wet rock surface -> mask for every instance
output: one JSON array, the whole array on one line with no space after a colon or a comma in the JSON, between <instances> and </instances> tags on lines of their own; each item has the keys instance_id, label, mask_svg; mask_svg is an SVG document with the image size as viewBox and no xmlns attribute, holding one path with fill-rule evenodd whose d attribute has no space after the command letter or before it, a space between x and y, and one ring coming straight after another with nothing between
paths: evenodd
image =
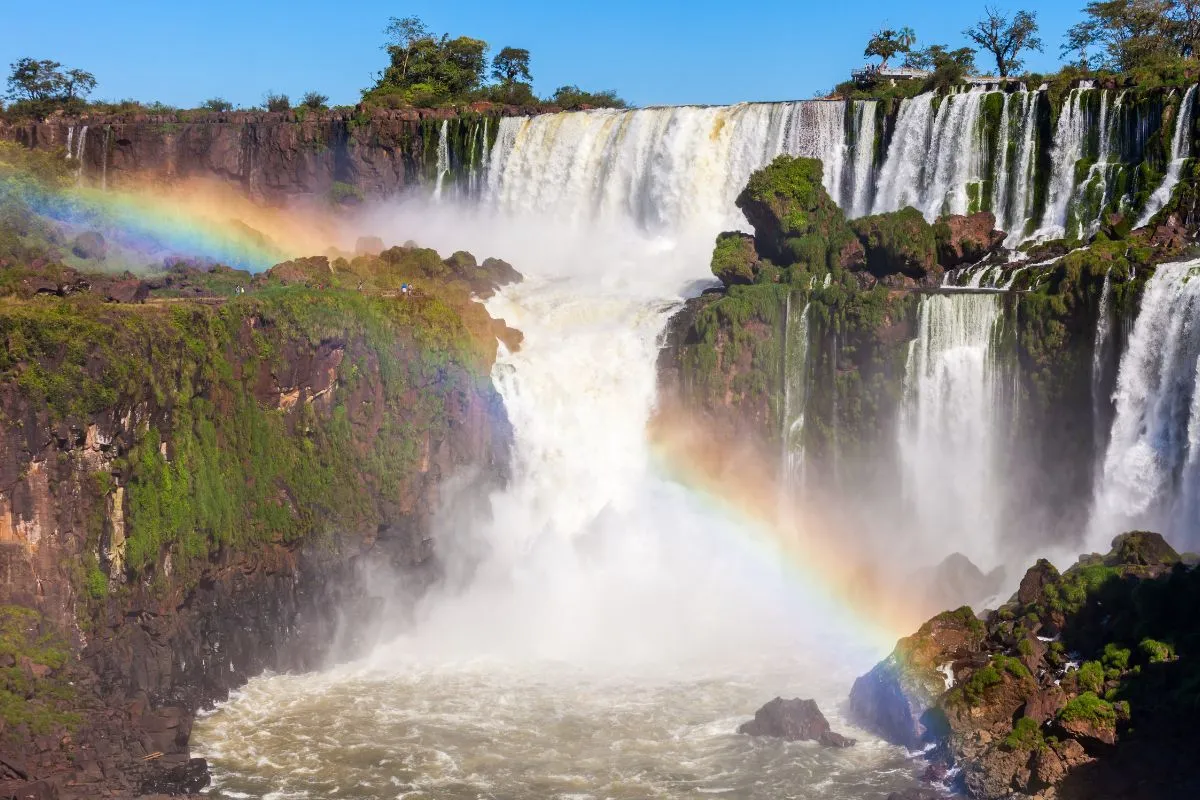
<instances>
[{"instance_id":1,"label":"wet rock surface","mask_svg":"<svg viewBox=\"0 0 1200 800\"><path fill-rule=\"evenodd\" d=\"M1196 642L1197 626L1193 613L1182 611L1200 595L1200 578L1157 533L1138 531L1117 536L1108 555L1089 555L1061 574L1049 562L1040 561L1028 570L1012 600L980 619L966 609L937 615L912 636L901 640L892 655L854 683L850 708L857 721L892 742L914 749L934 746L932 758L940 770L959 766L963 788L975 798L1192 798L1199 783L1186 755L1199 744L1185 708L1195 701L1194 670L1173 643Z\"/></svg>"},{"instance_id":2,"label":"wet rock surface","mask_svg":"<svg viewBox=\"0 0 1200 800\"><path fill-rule=\"evenodd\" d=\"M803 740L817 741L824 746L840 748L853 746L856 741L833 731L814 700L794 698L789 701L777 696L757 711L753 720L738 727L738 734L779 738L790 741Z\"/></svg>"}]
</instances>

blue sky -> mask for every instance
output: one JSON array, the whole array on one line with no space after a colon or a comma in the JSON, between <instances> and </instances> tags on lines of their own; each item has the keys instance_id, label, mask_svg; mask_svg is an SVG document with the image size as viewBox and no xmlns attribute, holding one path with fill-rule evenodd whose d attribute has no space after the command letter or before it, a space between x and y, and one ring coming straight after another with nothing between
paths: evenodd
<instances>
[{"instance_id":1,"label":"blue sky","mask_svg":"<svg viewBox=\"0 0 1200 800\"><path fill-rule=\"evenodd\" d=\"M334 103L353 104L383 64L382 31L389 16L420 15L433 30L484 38L497 50L506 44L530 49L536 91L546 95L567 82L589 89L611 88L636 105L803 99L832 87L864 60L860 54L871 32L884 24L914 27L919 45L940 42L956 47L966 44L960 32L980 16L984 4L932 2L731 0L567 2L526 2L522 0L427 2L272 0L207 0L197 3L130 0L115 3L0 0L0 66L24 56L52 59L93 72L99 81L95 99L133 98L189 107L218 94L239 105L258 105L267 89L297 96L311 89L329 95ZM1079 19L1084 0L1051 0L1007 5L987 0L1006 9L1037 8L1046 49L1028 59L1029 68L1046 72L1056 67L1063 31Z\"/></svg>"}]
</instances>

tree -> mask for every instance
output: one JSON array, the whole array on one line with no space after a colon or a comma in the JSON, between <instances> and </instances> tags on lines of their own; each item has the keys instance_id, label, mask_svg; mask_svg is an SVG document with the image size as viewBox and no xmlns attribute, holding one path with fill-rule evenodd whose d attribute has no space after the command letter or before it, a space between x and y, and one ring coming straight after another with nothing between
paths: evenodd
<instances>
[{"instance_id":1,"label":"tree","mask_svg":"<svg viewBox=\"0 0 1200 800\"><path fill-rule=\"evenodd\" d=\"M11 71L7 81L8 91L7 97L13 101L13 109L39 116L44 116L57 108L69 107L75 110L96 86L96 78L90 73L76 69L63 70L63 65L56 61L23 58L11 64Z\"/></svg>"},{"instance_id":2,"label":"tree","mask_svg":"<svg viewBox=\"0 0 1200 800\"><path fill-rule=\"evenodd\" d=\"M973 27L964 31L964 35L976 43L980 49L987 51L995 58L998 73L1001 79L1020 69L1023 63L1019 56L1022 51L1042 51L1043 45L1037 34L1036 12L1018 11L1010 21L1003 13L991 8L985 8L986 17Z\"/></svg>"},{"instance_id":3,"label":"tree","mask_svg":"<svg viewBox=\"0 0 1200 800\"><path fill-rule=\"evenodd\" d=\"M77 69L70 69L65 72L63 78L63 92L67 101L76 100L83 100L95 87L97 82L93 74Z\"/></svg>"},{"instance_id":4,"label":"tree","mask_svg":"<svg viewBox=\"0 0 1200 800\"><path fill-rule=\"evenodd\" d=\"M967 47L950 50L945 45L935 44L922 49L910 51L906 56L904 66L916 69L939 72L946 78L957 75L950 83L955 83L961 80L963 76L975 70L974 51Z\"/></svg>"},{"instance_id":5,"label":"tree","mask_svg":"<svg viewBox=\"0 0 1200 800\"><path fill-rule=\"evenodd\" d=\"M200 107L205 110L212 112L222 113L231 111L233 107L232 103L220 97L216 97L205 100Z\"/></svg>"},{"instance_id":6,"label":"tree","mask_svg":"<svg viewBox=\"0 0 1200 800\"><path fill-rule=\"evenodd\" d=\"M909 52L917 40L916 34L911 27L905 26L898 31L897 40L903 52Z\"/></svg>"},{"instance_id":7,"label":"tree","mask_svg":"<svg viewBox=\"0 0 1200 800\"><path fill-rule=\"evenodd\" d=\"M285 94L277 94L272 91L268 91L264 96L263 103L264 108L270 112L283 112L291 110L290 98Z\"/></svg>"},{"instance_id":8,"label":"tree","mask_svg":"<svg viewBox=\"0 0 1200 800\"><path fill-rule=\"evenodd\" d=\"M890 29L881 29L869 41L864 51L865 56L876 56L881 59L880 68L886 68L889 60L899 53L905 52L906 48L900 43L900 35L897 31Z\"/></svg>"},{"instance_id":9,"label":"tree","mask_svg":"<svg viewBox=\"0 0 1200 800\"><path fill-rule=\"evenodd\" d=\"M491 71L492 77L504 87L506 94L511 95L517 83L528 83L532 81L532 77L529 66L530 62L530 52L525 49L509 47L505 47L493 58Z\"/></svg>"},{"instance_id":10,"label":"tree","mask_svg":"<svg viewBox=\"0 0 1200 800\"><path fill-rule=\"evenodd\" d=\"M550 98L550 102L564 110L575 110L585 108L626 108L627 104L623 99L619 98L614 90L605 90L597 92L587 92L573 85L559 87Z\"/></svg>"},{"instance_id":11,"label":"tree","mask_svg":"<svg viewBox=\"0 0 1200 800\"><path fill-rule=\"evenodd\" d=\"M406 78L413 48L416 43L433 38L429 29L419 17L413 16L402 18L391 17L385 31L389 40L383 47L392 57L392 66L398 70L398 77L402 80Z\"/></svg>"},{"instance_id":12,"label":"tree","mask_svg":"<svg viewBox=\"0 0 1200 800\"><path fill-rule=\"evenodd\" d=\"M329 100L328 96L314 91L309 91L302 96L301 101L301 106L313 110L321 110L326 108Z\"/></svg>"},{"instance_id":13,"label":"tree","mask_svg":"<svg viewBox=\"0 0 1200 800\"><path fill-rule=\"evenodd\" d=\"M1117 70L1126 71L1176 57L1193 57L1200 39L1200 3L1196 0L1107 0L1103 2L1091 2L1084 9L1087 18L1068 30L1061 50L1064 55L1077 54L1079 63Z\"/></svg>"}]
</instances>

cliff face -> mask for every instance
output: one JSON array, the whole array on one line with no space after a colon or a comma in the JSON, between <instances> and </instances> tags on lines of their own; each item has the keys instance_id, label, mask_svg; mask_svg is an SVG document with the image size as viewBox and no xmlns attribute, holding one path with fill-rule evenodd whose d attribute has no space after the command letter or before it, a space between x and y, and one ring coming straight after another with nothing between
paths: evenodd
<instances>
[{"instance_id":1,"label":"cliff face","mask_svg":"<svg viewBox=\"0 0 1200 800\"><path fill-rule=\"evenodd\" d=\"M487 375L495 339L485 312L429 290L398 297L381 285L416 275L413 265L433 252L395 250L388 261L364 259L343 288L325 259L286 265L235 297L182 300L154 295L144 304L108 304L93 294L0 299L0 334L7 344L0 368L0 795L42 781L44 796L81 797L200 787L206 778L203 763L188 763L188 738L195 711L264 669L310 668L321 663L332 646L350 654L383 601L366 594L362 563L387 570L412 594L437 576L432 523L452 477L470 478L464 492L478 498L505 480L511 430ZM460 257L449 268L484 271ZM312 289L305 270L326 276ZM342 618L364 623L344 630Z\"/></svg>"},{"instance_id":2,"label":"cliff face","mask_svg":"<svg viewBox=\"0 0 1200 800\"><path fill-rule=\"evenodd\" d=\"M436 179L439 141L445 138L447 162L451 180L477 170L496 135L498 118L523 111L515 107L490 107L480 112L439 109L360 112L236 112L225 114L186 112L169 116L100 116L74 119L57 117L43 122L0 126L0 137L39 149L62 148L79 163L81 182L109 188L145 181L168 183L190 178L208 178L236 186L253 199L275 204L302 197L332 198L344 202L366 197L391 195L419 181Z\"/></svg>"}]
</instances>

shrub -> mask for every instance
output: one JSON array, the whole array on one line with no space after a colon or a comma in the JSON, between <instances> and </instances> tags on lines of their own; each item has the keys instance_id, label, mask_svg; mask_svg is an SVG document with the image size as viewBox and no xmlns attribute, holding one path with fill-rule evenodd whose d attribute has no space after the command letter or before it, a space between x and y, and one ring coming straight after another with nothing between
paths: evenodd
<instances>
[{"instance_id":1,"label":"shrub","mask_svg":"<svg viewBox=\"0 0 1200 800\"><path fill-rule=\"evenodd\" d=\"M1012 730L1001 743L1006 750L1029 750L1042 747L1044 741L1040 727L1036 721L1027 717L1022 717L1014 726Z\"/></svg>"},{"instance_id":2,"label":"shrub","mask_svg":"<svg viewBox=\"0 0 1200 800\"><path fill-rule=\"evenodd\" d=\"M1149 663L1161 663L1174 660L1175 656L1174 648L1172 645L1149 638L1145 638L1140 642L1139 649L1146 658Z\"/></svg>"},{"instance_id":3,"label":"shrub","mask_svg":"<svg viewBox=\"0 0 1200 800\"><path fill-rule=\"evenodd\" d=\"M1105 647L1102 658L1103 665L1110 669L1124 671L1128 669L1131 652L1129 649L1121 648L1115 644L1110 642Z\"/></svg>"},{"instance_id":4,"label":"shrub","mask_svg":"<svg viewBox=\"0 0 1200 800\"><path fill-rule=\"evenodd\" d=\"M270 112L285 112L291 110L291 105L289 97L285 94L279 94L269 91L264 95L263 106Z\"/></svg>"},{"instance_id":5,"label":"shrub","mask_svg":"<svg viewBox=\"0 0 1200 800\"><path fill-rule=\"evenodd\" d=\"M1077 679L1079 686L1086 690L1098 693L1102 687L1105 679L1104 670L1100 662L1094 661L1088 661L1082 665L1077 674Z\"/></svg>"},{"instance_id":6,"label":"shrub","mask_svg":"<svg viewBox=\"0 0 1200 800\"><path fill-rule=\"evenodd\" d=\"M322 110L326 109L329 100L328 96L314 91L309 91L302 96L300 103L302 107L312 110Z\"/></svg>"},{"instance_id":7,"label":"shrub","mask_svg":"<svg viewBox=\"0 0 1200 800\"><path fill-rule=\"evenodd\" d=\"M232 103L221 97L216 97L205 100L199 107L204 110L221 113L231 111L233 107Z\"/></svg>"},{"instance_id":8,"label":"shrub","mask_svg":"<svg viewBox=\"0 0 1200 800\"><path fill-rule=\"evenodd\" d=\"M1115 723L1116 714L1112 704L1100 698L1094 692L1088 691L1072 699L1063 709L1058 716L1063 722L1082 721L1098 727L1112 727Z\"/></svg>"}]
</instances>

